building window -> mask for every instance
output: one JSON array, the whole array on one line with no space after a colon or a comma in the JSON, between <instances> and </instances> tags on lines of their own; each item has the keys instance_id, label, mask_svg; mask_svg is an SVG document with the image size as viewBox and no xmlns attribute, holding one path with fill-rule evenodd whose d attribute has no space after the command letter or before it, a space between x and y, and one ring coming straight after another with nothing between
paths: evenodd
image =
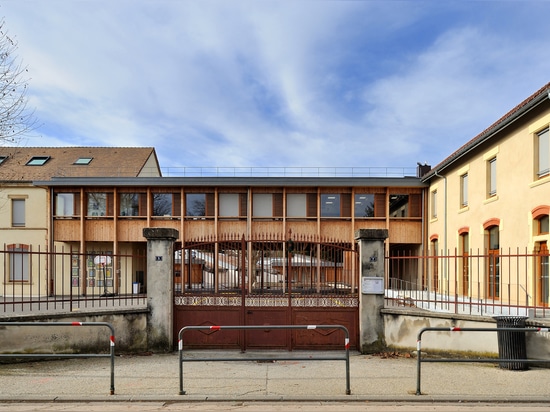
<instances>
[{"instance_id":1,"label":"building window","mask_svg":"<svg viewBox=\"0 0 550 412\"><path fill-rule=\"evenodd\" d=\"M72 164L77 165L87 165L94 159L91 157L80 157Z\"/></svg>"},{"instance_id":2,"label":"building window","mask_svg":"<svg viewBox=\"0 0 550 412\"><path fill-rule=\"evenodd\" d=\"M338 217L351 218L351 194L320 194L320 200L321 204L320 207L320 211L321 217L328 218L334 217Z\"/></svg>"},{"instance_id":3,"label":"building window","mask_svg":"<svg viewBox=\"0 0 550 412\"><path fill-rule=\"evenodd\" d=\"M14 282L21 282L29 280L29 259L30 261L29 247L28 245L18 244L7 245L7 249L9 253L9 281Z\"/></svg>"},{"instance_id":4,"label":"building window","mask_svg":"<svg viewBox=\"0 0 550 412\"><path fill-rule=\"evenodd\" d=\"M154 193L153 196L153 216L172 216L173 208L173 195L170 193Z\"/></svg>"},{"instance_id":5,"label":"building window","mask_svg":"<svg viewBox=\"0 0 550 412\"><path fill-rule=\"evenodd\" d=\"M273 201L272 194L262 194L254 193L253 198L252 213L253 217L269 217L273 216Z\"/></svg>"},{"instance_id":6,"label":"building window","mask_svg":"<svg viewBox=\"0 0 550 412\"><path fill-rule=\"evenodd\" d=\"M467 207L468 205L468 174L466 173L462 175L461 175L460 179L461 185L460 197L461 207Z\"/></svg>"},{"instance_id":7,"label":"building window","mask_svg":"<svg viewBox=\"0 0 550 412\"><path fill-rule=\"evenodd\" d=\"M287 194L286 200L287 204L286 206L287 208L286 212L288 217L307 217L307 194Z\"/></svg>"},{"instance_id":8,"label":"building window","mask_svg":"<svg viewBox=\"0 0 550 412\"><path fill-rule=\"evenodd\" d=\"M431 193L431 217L432 219L436 219L437 217L437 190L433 190Z\"/></svg>"},{"instance_id":9,"label":"building window","mask_svg":"<svg viewBox=\"0 0 550 412\"><path fill-rule=\"evenodd\" d=\"M549 217L548 215L544 215L539 217L536 219L537 230L537 234L539 235L548 234L549 232Z\"/></svg>"},{"instance_id":10,"label":"building window","mask_svg":"<svg viewBox=\"0 0 550 412\"><path fill-rule=\"evenodd\" d=\"M464 232L459 234L460 240L459 239L460 259L460 263L462 279L461 285L462 289L462 295L469 296L470 282L469 259L469 232Z\"/></svg>"},{"instance_id":11,"label":"building window","mask_svg":"<svg viewBox=\"0 0 550 412\"><path fill-rule=\"evenodd\" d=\"M50 158L50 156L33 156L26 164L26 165L31 166L41 166L45 164Z\"/></svg>"},{"instance_id":12,"label":"building window","mask_svg":"<svg viewBox=\"0 0 550 412\"><path fill-rule=\"evenodd\" d=\"M287 194L286 199L286 213L287 217L292 218L304 218L308 217L315 218L317 217L317 194L315 193L301 194L293 193L291 194Z\"/></svg>"},{"instance_id":13,"label":"building window","mask_svg":"<svg viewBox=\"0 0 550 412\"><path fill-rule=\"evenodd\" d=\"M26 224L25 203L25 199L11 199L12 209L12 227L24 227Z\"/></svg>"},{"instance_id":14,"label":"building window","mask_svg":"<svg viewBox=\"0 0 550 412\"><path fill-rule=\"evenodd\" d=\"M120 216L144 216L147 214L145 212L147 207L146 200L146 193L121 193L119 203L120 201L120 211L119 209Z\"/></svg>"},{"instance_id":15,"label":"building window","mask_svg":"<svg viewBox=\"0 0 550 412\"><path fill-rule=\"evenodd\" d=\"M185 203L186 216L191 217L202 217L206 216L213 217L214 215L214 193L187 193L185 199Z\"/></svg>"},{"instance_id":16,"label":"building window","mask_svg":"<svg viewBox=\"0 0 550 412\"><path fill-rule=\"evenodd\" d=\"M421 217L421 195L417 194L413 194L409 195L405 194L390 194L389 199L389 209L390 217L398 218L411 217Z\"/></svg>"},{"instance_id":17,"label":"building window","mask_svg":"<svg viewBox=\"0 0 550 412\"><path fill-rule=\"evenodd\" d=\"M537 305L549 307L550 299L550 274L549 265L550 259L548 247L546 240L536 244L536 265L535 269L536 301Z\"/></svg>"},{"instance_id":18,"label":"building window","mask_svg":"<svg viewBox=\"0 0 550 412\"><path fill-rule=\"evenodd\" d=\"M87 216L106 216L107 212L107 193L88 193L88 205Z\"/></svg>"},{"instance_id":19,"label":"building window","mask_svg":"<svg viewBox=\"0 0 550 412\"><path fill-rule=\"evenodd\" d=\"M549 129L547 129L537 134L538 163L537 170L537 176L540 178L547 176L550 172L550 136Z\"/></svg>"},{"instance_id":20,"label":"building window","mask_svg":"<svg viewBox=\"0 0 550 412\"><path fill-rule=\"evenodd\" d=\"M437 292L439 289L439 268L438 249L439 247L438 238L435 237L431 239L430 244L431 265L430 270L431 279L428 283L432 291Z\"/></svg>"},{"instance_id":21,"label":"building window","mask_svg":"<svg viewBox=\"0 0 550 412\"><path fill-rule=\"evenodd\" d=\"M252 217L282 217L283 213L282 206L282 194L280 193L271 194L261 193L254 193L252 199Z\"/></svg>"},{"instance_id":22,"label":"building window","mask_svg":"<svg viewBox=\"0 0 550 412\"><path fill-rule=\"evenodd\" d=\"M220 217L230 218L231 217L247 217L247 193L220 193L218 197L219 203L219 209L218 213Z\"/></svg>"},{"instance_id":23,"label":"building window","mask_svg":"<svg viewBox=\"0 0 550 412\"><path fill-rule=\"evenodd\" d=\"M375 194L355 194L355 203L354 216L359 218L364 217L375 217Z\"/></svg>"},{"instance_id":24,"label":"building window","mask_svg":"<svg viewBox=\"0 0 550 412\"><path fill-rule=\"evenodd\" d=\"M8 158L8 156L0 156L0 165L5 162Z\"/></svg>"},{"instance_id":25,"label":"building window","mask_svg":"<svg viewBox=\"0 0 550 412\"><path fill-rule=\"evenodd\" d=\"M77 193L57 193L55 196L55 215L58 217L65 217L74 216L79 214L80 202L79 203L80 195Z\"/></svg>"},{"instance_id":26,"label":"building window","mask_svg":"<svg viewBox=\"0 0 550 412\"><path fill-rule=\"evenodd\" d=\"M496 157L494 157L488 161L487 164L488 180L487 178L488 188L488 197L492 197L496 195L497 191L496 180L496 169L497 161Z\"/></svg>"},{"instance_id":27,"label":"building window","mask_svg":"<svg viewBox=\"0 0 550 412\"><path fill-rule=\"evenodd\" d=\"M487 278L486 286L487 288L487 298L498 299L500 298L500 270L499 247L499 226L491 226L486 229L486 246L488 251L486 272Z\"/></svg>"}]
</instances>

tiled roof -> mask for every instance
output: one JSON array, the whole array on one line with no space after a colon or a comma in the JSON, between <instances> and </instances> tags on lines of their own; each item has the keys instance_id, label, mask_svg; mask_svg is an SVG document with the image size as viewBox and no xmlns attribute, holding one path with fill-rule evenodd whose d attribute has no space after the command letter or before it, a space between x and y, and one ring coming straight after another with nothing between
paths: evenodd
<instances>
[{"instance_id":1,"label":"tiled roof","mask_svg":"<svg viewBox=\"0 0 550 412\"><path fill-rule=\"evenodd\" d=\"M482 132L469 141L441 162L422 177L422 180L425 181L433 176L437 172L445 168L455 162L463 155L467 153L474 148L491 137L495 133L507 125L519 116L531 108L532 105L546 98L550 98L550 83L548 83L511 110Z\"/></svg>"},{"instance_id":2,"label":"tiled roof","mask_svg":"<svg viewBox=\"0 0 550 412\"><path fill-rule=\"evenodd\" d=\"M121 177L160 176L160 170L154 148L112 147L0 147L0 158L6 157L4 161L0 162L0 181L25 181L48 180L54 177ZM42 165L27 165L30 159L40 157L49 159ZM93 158L88 164L74 164L80 158Z\"/></svg>"}]
</instances>

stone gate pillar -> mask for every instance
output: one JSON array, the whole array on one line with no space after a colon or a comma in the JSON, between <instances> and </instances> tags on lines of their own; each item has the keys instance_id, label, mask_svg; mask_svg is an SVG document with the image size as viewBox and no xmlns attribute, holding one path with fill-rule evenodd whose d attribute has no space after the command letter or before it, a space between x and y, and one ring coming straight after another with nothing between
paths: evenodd
<instances>
[{"instance_id":1,"label":"stone gate pillar","mask_svg":"<svg viewBox=\"0 0 550 412\"><path fill-rule=\"evenodd\" d=\"M359 337L360 349L362 353L374 353L383 350L386 346L385 339L383 318L381 314L381 310L384 306L384 280L385 254L384 243L388 236L388 229L360 229L355 232L355 238L359 246L360 268L359 319Z\"/></svg>"},{"instance_id":2,"label":"stone gate pillar","mask_svg":"<svg viewBox=\"0 0 550 412\"><path fill-rule=\"evenodd\" d=\"M168 352L173 351L173 289L174 243L179 236L178 230L170 228L143 228L143 235L147 240L147 304L149 311L147 322L147 345L149 350L160 352Z\"/></svg>"}]
</instances>

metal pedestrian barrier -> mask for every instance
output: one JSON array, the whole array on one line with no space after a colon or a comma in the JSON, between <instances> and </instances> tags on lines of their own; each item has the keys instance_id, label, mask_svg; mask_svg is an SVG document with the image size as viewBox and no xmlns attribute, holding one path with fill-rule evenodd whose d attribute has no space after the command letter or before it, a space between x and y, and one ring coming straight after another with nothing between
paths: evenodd
<instances>
[{"instance_id":1,"label":"metal pedestrian barrier","mask_svg":"<svg viewBox=\"0 0 550 412\"><path fill-rule=\"evenodd\" d=\"M473 362L488 363L500 363L500 364L508 362L535 363L550 363L549 359L517 359L488 358L484 359L474 358L461 358L423 359L421 349L421 341L423 333L431 331L466 332L549 332L550 328L519 328L515 327L491 328L471 328L449 327L428 327L420 330L417 339L417 378L416 395L421 395L421 362L428 362L432 363L443 362L458 362L469 363Z\"/></svg>"},{"instance_id":2,"label":"metal pedestrian barrier","mask_svg":"<svg viewBox=\"0 0 550 412\"><path fill-rule=\"evenodd\" d=\"M84 326L107 327L110 331L110 350L109 354L94 353L82 354L63 354L47 353L19 354L15 353L7 354L0 354L0 358L81 358L104 357L110 357L110 394L114 395L115 391L114 382L114 359L115 335L113 326L111 324L102 322L0 322L0 326L14 326L35 327L39 326L48 327L73 326Z\"/></svg>"},{"instance_id":3,"label":"metal pedestrian barrier","mask_svg":"<svg viewBox=\"0 0 550 412\"><path fill-rule=\"evenodd\" d=\"M257 325L253 326L186 326L181 329L178 334L179 364L179 395L183 395L186 393L183 388L183 362L190 362L213 361L258 361L262 362L269 361L277 361L281 360L288 361L345 361L346 369L346 395L351 394L350 385L350 371L349 348L349 333L346 327L341 325ZM344 346L345 350L344 356L306 357L293 356L291 357L258 357L236 358L189 358L185 359L183 356L183 343L182 336L186 331L193 330L208 330L212 331L231 330L273 330L275 329L305 329L309 330L322 329L339 329L343 331L345 336Z\"/></svg>"}]
</instances>

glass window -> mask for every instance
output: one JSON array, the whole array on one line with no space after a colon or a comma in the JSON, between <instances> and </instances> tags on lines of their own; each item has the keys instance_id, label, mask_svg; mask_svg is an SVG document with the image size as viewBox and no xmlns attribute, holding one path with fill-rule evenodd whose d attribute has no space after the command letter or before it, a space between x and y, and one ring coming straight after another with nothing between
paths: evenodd
<instances>
[{"instance_id":1,"label":"glass window","mask_svg":"<svg viewBox=\"0 0 550 412\"><path fill-rule=\"evenodd\" d=\"M93 158L91 157L79 157L74 163L74 165L87 165L91 162Z\"/></svg>"},{"instance_id":2,"label":"glass window","mask_svg":"<svg viewBox=\"0 0 550 412\"><path fill-rule=\"evenodd\" d=\"M235 217L240 216L240 195L237 193L220 193L219 196L219 216L228 217Z\"/></svg>"},{"instance_id":3,"label":"glass window","mask_svg":"<svg viewBox=\"0 0 550 412\"><path fill-rule=\"evenodd\" d=\"M307 194L287 194L286 200L287 202L287 217L307 217Z\"/></svg>"},{"instance_id":4,"label":"glass window","mask_svg":"<svg viewBox=\"0 0 550 412\"><path fill-rule=\"evenodd\" d=\"M173 208L172 210L173 204L173 195L170 193L154 193L153 196L153 216L172 216Z\"/></svg>"},{"instance_id":5,"label":"glass window","mask_svg":"<svg viewBox=\"0 0 550 412\"><path fill-rule=\"evenodd\" d=\"M340 217L340 194L321 194L321 217Z\"/></svg>"},{"instance_id":6,"label":"glass window","mask_svg":"<svg viewBox=\"0 0 550 412\"><path fill-rule=\"evenodd\" d=\"M55 199L55 212L56 216L73 216L75 208L75 197L73 193L57 193Z\"/></svg>"},{"instance_id":7,"label":"glass window","mask_svg":"<svg viewBox=\"0 0 550 412\"><path fill-rule=\"evenodd\" d=\"M543 215L545 216L542 216L537 219L538 225L538 234L545 234L549 233L549 216L547 215Z\"/></svg>"},{"instance_id":8,"label":"glass window","mask_svg":"<svg viewBox=\"0 0 550 412\"><path fill-rule=\"evenodd\" d=\"M431 215L432 219L436 219L437 217L437 190L435 190L431 192Z\"/></svg>"},{"instance_id":9,"label":"glass window","mask_svg":"<svg viewBox=\"0 0 550 412\"><path fill-rule=\"evenodd\" d=\"M12 199L12 227L24 227L26 223L25 220L25 199Z\"/></svg>"},{"instance_id":10,"label":"glass window","mask_svg":"<svg viewBox=\"0 0 550 412\"><path fill-rule=\"evenodd\" d=\"M355 209L354 213L355 217L374 217L374 194L355 194Z\"/></svg>"},{"instance_id":11,"label":"glass window","mask_svg":"<svg viewBox=\"0 0 550 412\"><path fill-rule=\"evenodd\" d=\"M393 194L389 196L389 203L390 217L409 217L409 196L404 194Z\"/></svg>"},{"instance_id":12,"label":"glass window","mask_svg":"<svg viewBox=\"0 0 550 412\"><path fill-rule=\"evenodd\" d=\"M107 211L107 193L88 193L88 209L87 216L105 216Z\"/></svg>"},{"instance_id":13,"label":"glass window","mask_svg":"<svg viewBox=\"0 0 550 412\"><path fill-rule=\"evenodd\" d=\"M273 217L273 194L256 193L253 194L253 198L252 213L253 217Z\"/></svg>"},{"instance_id":14,"label":"glass window","mask_svg":"<svg viewBox=\"0 0 550 412\"><path fill-rule=\"evenodd\" d=\"M461 176L461 207L467 207L468 205L468 174L466 173Z\"/></svg>"},{"instance_id":15,"label":"glass window","mask_svg":"<svg viewBox=\"0 0 550 412\"><path fill-rule=\"evenodd\" d=\"M198 194L186 194L186 216L206 216L206 194L202 193Z\"/></svg>"},{"instance_id":16,"label":"glass window","mask_svg":"<svg viewBox=\"0 0 550 412\"><path fill-rule=\"evenodd\" d=\"M496 183L496 166L497 162L496 157L489 160L488 165L488 182L489 186L488 195L490 197L495 196L497 192Z\"/></svg>"},{"instance_id":17,"label":"glass window","mask_svg":"<svg viewBox=\"0 0 550 412\"><path fill-rule=\"evenodd\" d=\"M26 165L33 166L41 166L45 164L50 158L49 156L34 156L36 157L32 157L26 164Z\"/></svg>"},{"instance_id":18,"label":"glass window","mask_svg":"<svg viewBox=\"0 0 550 412\"><path fill-rule=\"evenodd\" d=\"M28 252L29 248L28 245L16 244L18 245L8 245L9 257L9 281L29 281L29 262L30 256Z\"/></svg>"},{"instance_id":19,"label":"glass window","mask_svg":"<svg viewBox=\"0 0 550 412\"><path fill-rule=\"evenodd\" d=\"M539 178L545 176L547 176L550 172L550 137L549 128L537 134L538 146L538 169L537 173Z\"/></svg>"},{"instance_id":20,"label":"glass window","mask_svg":"<svg viewBox=\"0 0 550 412\"><path fill-rule=\"evenodd\" d=\"M139 216L140 194L136 193L122 193L120 196L120 216Z\"/></svg>"},{"instance_id":21,"label":"glass window","mask_svg":"<svg viewBox=\"0 0 550 412\"><path fill-rule=\"evenodd\" d=\"M7 160L8 156L0 156L0 164L1 164L5 161Z\"/></svg>"}]
</instances>

